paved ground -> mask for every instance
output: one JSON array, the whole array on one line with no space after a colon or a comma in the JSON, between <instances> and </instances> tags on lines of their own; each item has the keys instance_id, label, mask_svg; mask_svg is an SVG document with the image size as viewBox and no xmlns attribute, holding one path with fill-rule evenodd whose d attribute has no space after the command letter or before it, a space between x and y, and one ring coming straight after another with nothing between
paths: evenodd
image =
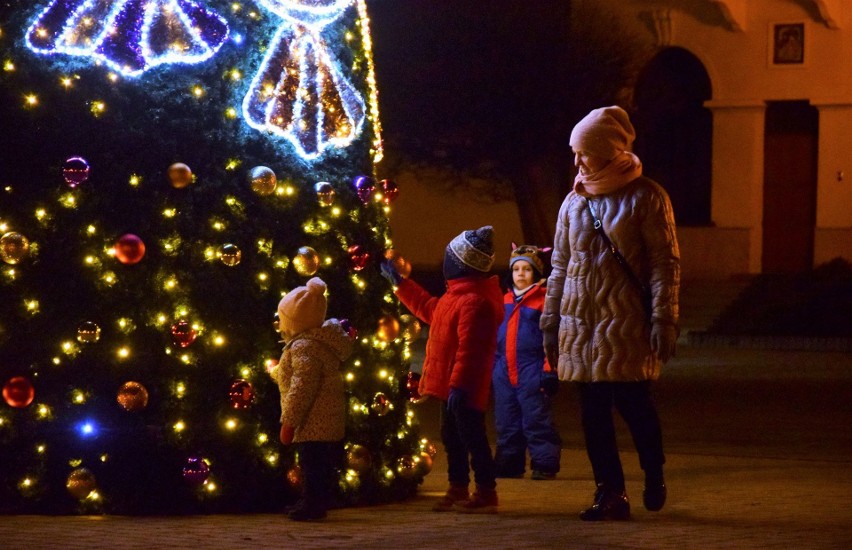
<instances>
[{"instance_id":1,"label":"paved ground","mask_svg":"<svg viewBox=\"0 0 852 550\"><path fill-rule=\"evenodd\" d=\"M722 548L846 549L852 547L852 428L852 354L682 347L656 389L666 440L669 501L661 513L646 512L641 505L642 476L626 430L619 433L633 510L632 522L587 524L580 521L576 513L590 502L593 486L577 423L575 394L564 386L556 399L557 421L565 443L562 472L555 481L500 480L500 513L494 517L431 513L430 507L445 488L445 463L440 453L417 498L404 503L333 511L325 523L299 524L271 514L174 517L78 517L0 516L0 549L104 548L228 548L647 548L651 549ZM418 407L424 434L437 440L436 406L427 402Z\"/></svg>"}]
</instances>

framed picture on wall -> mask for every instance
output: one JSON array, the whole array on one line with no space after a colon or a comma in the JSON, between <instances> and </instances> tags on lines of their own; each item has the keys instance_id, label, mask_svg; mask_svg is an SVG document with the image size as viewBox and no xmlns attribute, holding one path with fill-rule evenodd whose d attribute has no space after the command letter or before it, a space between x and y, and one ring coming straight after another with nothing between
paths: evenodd
<instances>
[{"instance_id":1,"label":"framed picture on wall","mask_svg":"<svg viewBox=\"0 0 852 550\"><path fill-rule=\"evenodd\" d=\"M805 24L802 22L794 23L772 23L770 26L771 31L770 46L770 63L774 66L802 66L805 62Z\"/></svg>"}]
</instances>

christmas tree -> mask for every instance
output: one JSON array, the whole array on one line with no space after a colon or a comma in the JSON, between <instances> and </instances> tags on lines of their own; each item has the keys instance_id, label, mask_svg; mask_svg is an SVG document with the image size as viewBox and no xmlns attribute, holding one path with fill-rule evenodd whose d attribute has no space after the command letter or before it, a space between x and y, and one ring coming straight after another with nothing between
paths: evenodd
<instances>
[{"instance_id":1,"label":"christmas tree","mask_svg":"<svg viewBox=\"0 0 852 550\"><path fill-rule=\"evenodd\" d=\"M316 274L328 283L329 315L346 321L356 342L354 355L343 365L349 407L346 442L349 456L339 476L343 502L377 502L411 495L429 469L432 444L419 439L405 386L409 343L420 328L400 308L377 266L386 255L404 270L407 262L393 252L387 221L398 188L391 180L375 181L375 164L383 154L365 0L20 0L0 3L0 156L0 386L0 512L168 513L275 510L295 497L299 482L298 456L278 443L279 389L267 373L282 350L274 319L280 297Z\"/></svg>"}]
</instances>

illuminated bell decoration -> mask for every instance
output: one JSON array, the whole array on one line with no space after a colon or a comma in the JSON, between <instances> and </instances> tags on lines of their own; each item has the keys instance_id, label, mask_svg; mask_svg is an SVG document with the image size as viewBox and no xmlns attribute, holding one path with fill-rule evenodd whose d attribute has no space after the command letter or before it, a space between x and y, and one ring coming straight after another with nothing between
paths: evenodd
<instances>
[{"instance_id":1,"label":"illuminated bell decoration","mask_svg":"<svg viewBox=\"0 0 852 550\"><path fill-rule=\"evenodd\" d=\"M379 416L384 416L390 411L391 407L391 403L387 396L383 393L379 392L374 397L371 405L371 409Z\"/></svg>"},{"instance_id":2,"label":"illuminated bell decoration","mask_svg":"<svg viewBox=\"0 0 852 550\"><path fill-rule=\"evenodd\" d=\"M411 479L417 476L419 468L412 456L404 455L397 460L397 471L400 477L404 479Z\"/></svg>"},{"instance_id":3,"label":"illuminated bell decoration","mask_svg":"<svg viewBox=\"0 0 852 550\"><path fill-rule=\"evenodd\" d=\"M117 393L117 401L127 412L136 412L146 408L148 401L148 390L141 384L134 381L128 381L121 386Z\"/></svg>"},{"instance_id":4,"label":"illuminated bell decoration","mask_svg":"<svg viewBox=\"0 0 852 550\"><path fill-rule=\"evenodd\" d=\"M96 343L100 340L101 329L96 323L89 321L79 324L77 331L77 338L78 342L86 344Z\"/></svg>"},{"instance_id":5,"label":"illuminated bell decoration","mask_svg":"<svg viewBox=\"0 0 852 550\"><path fill-rule=\"evenodd\" d=\"M287 482L295 489L300 490L302 486L303 482L303 473L301 467L296 465L287 471L286 476Z\"/></svg>"},{"instance_id":6,"label":"illuminated bell decoration","mask_svg":"<svg viewBox=\"0 0 852 550\"><path fill-rule=\"evenodd\" d=\"M366 205L372 201L376 189L375 181L370 176L358 176L354 181L354 185L357 194L362 203Z\"/></svg>"},{"instance_id":7,"label":"illuminated bell decoration","mask_svg":"<svg viewBox=\"0 0 852 550\"><path fill-rule=\"evenodd\" d=\"M221 246L217 254L222 263L230 267L236 266L240 263L242 254L238 246L231 244L226 244Z\"/></svg>"},{"instance_id":8,"label":"illuminated bell decoration","mask_svg":"<svg viewBox=\"0 0 852 550\"><path fill-rule=\"evenodd\" d=\"M193 456L188 458L185 465L182 470L182 473L185 480L192 484L199 485L203 484L208 478L210 474L210 467L204 459L196 456Z\"/></svg>"},{"instance_id":9,"label":"illuminated bell decoration","mask_svg":"<svg viewBox=\"0 0 852 550\"><path fill-rule=\"evenodd\" d=\"M85 468L77 468L70 473L66 481L66 488L71 495L78 500L82 500L89 496L97 487L95 476L92 472Z\"/></svg>"},{"instance_id":10,"label":"illuminated bell decoration","mask_svg":"<svg viewBox=\"0 0 852 550\"><path fill-rule=\"evenodd\" d=\"M270 168L263 166L256 166L250 172L250 182L253 191L259 195L264 196L270 195L275 192L277 185L277 178L275 173Z\"/></svg>"},{"instance_id":11,"label":"illuminated bell decoration","mask_svg":"<svg viewBox=\"0 0 852 550\"><path fill-rule=\"evenodd\" d=\"M314 185L314 189L319 203L323 206L330 206L334 202L336 193L332 185L327 182L319 182Z\"/></svg>"},{"instance_id":12,"label":"illuminated bell decoration","mask_svg":"<svg viewBox=\"0 0 852 550\"><path fill-rule=\"evenodd\" d=\"M421 376L419 373L409 372L406 381L406 389L409 395L409 400L414 403L422 402L423 398L419 391L419 384Z\"/></svg>"},{"instance_id":13,"label":"illuminated bell decoration","mask_svg":"<svg viewBox=\"0 0 852 550\"><path fill-rule=\"evenodd\" d=\"M307 246L303 246L298 249L297 253L292 260L292 264L299 275L306 276L311 276L315 274L319 268L320 264L320 258L316 251L312 248Z\"/></svg>"},{"instance_id":14,"label":"illuminated bell decoration","mask_svg":"<svg viewBox=\"0 0 852 550\"><path fill-rule=\"evenodd\" d=\"M416 341L420 336L422 329L420 324L416 317L410 314L404 314L400 316L401 334L406 341L410 343Z\"/></svg>"},{"instance_id":15,"label":"illuminated bell decoration","mask_svg":"<svg viewBox=\"0 0 852 550\"><path fill-rule=\"evenodd\" d=\"M357 271L361 271L369 264L370 256L369 251L368 253L362 245L352 245L347 250L353 270Z\"/></svg>"},{"instance_id":16,"label":"illuminated bell decoration","mask_svg":"<svg viewBox=\"0 0 852 550\"><path fill-rule=\"evenodd\" d=\"M399 191L397 184L391 180L385 179L380 182L380 185L382 193L382 199L384 203L389 205L398 197Z\"/></svg>"},{"instance_id":17,"label":"illuminated bell decoration","mask_svg":"<svg viewBox=\"0 0 852 550\"><path fill-rule=\"evenodd\" d=\"M190 185L194 180L194 176L189 166L183 163L173 163L168 169L168 176L172 186L177 189L181 189Z\"/></svg>"},{"instance_id":18,"label":"illuminated bell decoration","mask_svg":"<svg viewBox=\"0 0 852 550\"><path fill-rule=\"evenodd\" d=\"M73 188L87 180L90 173L90 167L86 160L80 157L71 157L64 162L63 169L63 177L68 185Z\"/></svg>"},{"instance_id":19,"label":"illuminated bell decoration","mask_svg":"<svg viewBox=\"0 0 852 550\"><path fill-rule=\"evenodd\" d=\"M238 380L234 381L230 387L228 394L231 407L235 409L247 409L252 403L255 395L255 391L250 382L239 378Z\"/></svg>"},{"instance_id":20,"label":"illuminated bell decoration","mask_svg":"<svg viewBox=\"0 0 852 550\"><path fill-rule=\"evenodd\" d=\"M381 340L385 342L390 342L396 339L400 333L400 325L398 320L392 315L386 314L379 318L376 332L376 336Z\"/></svg>"},{"instance_id":21,"label":"illuminated bell decoration","mask_svg":"<svg viewBox=\"0 0 852 550\"><path fill-rule=\"evenodd\" d=\"M393 249L387 249L384 255L386 259L391 261L392 264L399 274L404 278L408 278L411 273L411 265L400 253Z\"/></svg>"},{"instance_id":22,"label":"illuminated bell decoration","mask_svg":"<svg viewBox=\"0 0 852 550\"><path fill-rule=\"evenodd\" d=\"M16 232L6 232L0 239L0 256L5 263L13 265L18 263L27 256L29 249L29 240L23 235Z\"/></svg>"},{"instance_id":23,"label":"illuminated bell decoration","mask_svg":"<svg viewBox=\"0 0 852 550\"><path fill-rule=\"evenodd\" d=\"M347 467L360 473L368 471L372 464L372 456L368 448L362 445L355 444L348 450L347 457Z\"/></svg>"},{"instance_id":24,"label":"illuminated bell decoration","mask_svg":"<svg viewBox=\"0 0 852 550\"><path fill-rule=\"evenodd\" d=\"M347 333L350 338L356 339L358 335L357 329L353 326L350 320L346 319L339 320L340 325Z\"/></svg>"},{"instance_id":25,"label":"illuminated bell decoration","mask_svg":"<svg viewBox=\"0 0 852 550\"><path fill-rule=\"evenodd\" d=\"M171 333L174 343L178 345L182 348L185 348L191 345L195 341L197 334L197 330L193 329L190 323L184 320L180 320L171 326Z\"/></svg>"},{"instance_id":26,"label":"illuminated bell decoration","mask_svg":"<svg viewBox=\"0 0 852 550\"><path fill-rule=\"evenodd\" d=\"M424 476L429 474L431 472L433 465L433 457L429 453L424 451L419 454L419 459L417 462L417 464L420 475Z\"/></svg>"},{"instance_id":27,"label":"illuminated bell decoration","mask_svg":"<svg viewBox=\"0 0 852 550\"><path fill-rule=\"evenodd\" d=\"M145 254L146 247L143 241L137 236L133 234L124 234L116 242L113 248L115 257L122 263L126 265L133 265L141 261Z\"/></svg>"},{"instance_id":28,"label":"illuminated bell decoration","mask_svg":"<svg viewBox=\"0 0 852 550\"><path fill-rule=\"evenodd\" d=\"M33 385L26 377L21 376L17 376L8 380L3 387L2 394L5 401L10 407L17 408L24 408L31 404L34 399L35 393Z\"/></svg>"}]
</instances>

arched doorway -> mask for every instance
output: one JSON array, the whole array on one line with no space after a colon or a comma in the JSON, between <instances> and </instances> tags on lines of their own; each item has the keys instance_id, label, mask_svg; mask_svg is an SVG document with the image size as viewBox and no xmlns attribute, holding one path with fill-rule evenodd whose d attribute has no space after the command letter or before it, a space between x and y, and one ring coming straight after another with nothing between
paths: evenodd
<instances>
[{"instance_id":1,"label":"arched doorway","mask_svg":"<svg viewBox=\"0 0 852 550\"><path fill-rule=\"evenodd\" d=\"M711 98L712 91L710 79L701 61L684 48L672 47L662 50L654 56L642 71L637 81L634 96L636 111L634 118L637 134L635 150L643 163L645 174L660 183L669 193L678 225L691 226L709 225L711 220L712 113L702 105Z\"/></svg>"}]
</instances>

